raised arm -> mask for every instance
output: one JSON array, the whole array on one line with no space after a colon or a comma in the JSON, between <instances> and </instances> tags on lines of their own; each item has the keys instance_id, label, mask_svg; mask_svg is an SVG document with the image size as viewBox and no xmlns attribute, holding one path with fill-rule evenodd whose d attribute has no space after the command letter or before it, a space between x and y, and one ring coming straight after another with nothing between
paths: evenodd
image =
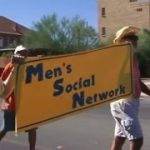
<instances>
[{"instance_id":1,"label":"raised arm","mask_svg":"<svg viewBox=\"0 0 150 150\"><path fill-rule=\"evenodd\" d=\"M5 81L3 81L4 87L4 91L2 95L2 98L5 99L9 96L7 95L10 95L14 89L15 85L15 84L16 70L15 72L16 68L13 68L9 75Z\"/></svg>"},{"instance_id":2,"label":"raised arm","mask_svg":"<svg viewBox=\"0 0 150 150\"><path fill-rule=\"evenodd\" d=\"M150 88L141 81L140 80L141 88L142 92L150 96Z\"/></svg>"}]
</instances>

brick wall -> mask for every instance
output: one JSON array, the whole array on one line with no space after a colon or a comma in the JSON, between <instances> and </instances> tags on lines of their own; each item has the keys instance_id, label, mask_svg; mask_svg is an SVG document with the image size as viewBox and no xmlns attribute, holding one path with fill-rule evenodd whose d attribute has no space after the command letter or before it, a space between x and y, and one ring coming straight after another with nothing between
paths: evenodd
<instances>
[{"instance_id":1,"label":"brick wall","mask_svg":"<svg viewBox=\"0 0 150 150\"><path fill-rule=\"evenodd\" d=\"M99 14L100 18L100 23L99 27L100 35L101 40L104 41L111 37L117 30L124 26L128 25L132 25L136 26L140 28L150 28L150 24L149 9L149 3L142 3L138 4L137 2L130 2L130 0L100 0ZM102 8L105 8L105 16L102 16ZM104 36L103 31L105 28L105 34Z\"/></svg>"}]
</instances>

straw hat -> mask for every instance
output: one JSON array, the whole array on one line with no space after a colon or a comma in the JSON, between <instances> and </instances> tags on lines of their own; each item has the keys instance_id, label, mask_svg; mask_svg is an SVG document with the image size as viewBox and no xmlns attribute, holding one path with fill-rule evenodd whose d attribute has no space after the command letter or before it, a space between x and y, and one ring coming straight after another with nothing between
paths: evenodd
<instances>
[{"instance_id":1,"label":"straw hat","mask_svg":"<svg viewBox=\"0 0 150 150\"><path fill-rule=\"evenodd\" d=\"M121 42L121 40L126 36L137 35L139 33L140 29L136 27L132 26L126 26L122 28L116 32L115 38L113 42L116 44L122 43Z\"/></svg>"}]
</instances>

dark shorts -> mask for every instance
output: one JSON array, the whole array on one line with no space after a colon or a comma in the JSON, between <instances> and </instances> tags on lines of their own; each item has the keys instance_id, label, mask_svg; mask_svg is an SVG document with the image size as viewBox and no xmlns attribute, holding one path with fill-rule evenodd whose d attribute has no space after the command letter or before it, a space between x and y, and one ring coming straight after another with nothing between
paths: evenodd
<instances>
[{"instance_id":1,"label":"dark shorts","mask_svg":"<svg viewBox=\"0 0 150 150\"><path fill-rule=\"evenodd\" d=\"M3 131L7 132L10 131L14 131L15 129L15 113L16 112L12 111L5 110L4 113L4 127Z\"/></svg>"}]
</instances>

